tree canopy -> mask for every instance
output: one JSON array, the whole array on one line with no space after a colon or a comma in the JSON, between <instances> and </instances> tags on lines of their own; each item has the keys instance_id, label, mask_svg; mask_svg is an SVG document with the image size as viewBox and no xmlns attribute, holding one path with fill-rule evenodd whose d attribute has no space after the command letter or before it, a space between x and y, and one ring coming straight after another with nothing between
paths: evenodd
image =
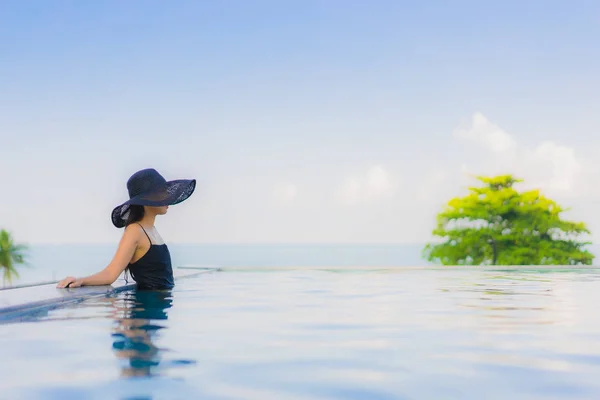
<instances>
[{"instance_id":1,"label":"tree canopy","mask_svg":"<svg viewBox=\"0 0 600 400\"><path fill-rule=\"evenodd\" d=\"M553 201L545 197L537 190L519 192L512 186L523 181L510 175L503 175L494 177L476 177L483 183L483 187L471 187L467 196L450 200L445 209L437 216L437 225L432 234L442 239L440 243L431 243L424 248L424 257L430 261L447 265L590 265L595 257L585 247L592 243L580 240L582 236L590 233L584 223L563 220L560 216L566 210Z\"/></svg>"}]
</instances>

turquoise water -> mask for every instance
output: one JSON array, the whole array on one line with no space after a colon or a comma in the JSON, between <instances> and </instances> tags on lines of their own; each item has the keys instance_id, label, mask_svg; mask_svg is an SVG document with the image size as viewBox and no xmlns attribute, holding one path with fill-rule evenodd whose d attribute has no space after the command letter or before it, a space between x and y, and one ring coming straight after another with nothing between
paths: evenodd
<instances>
[{"instance_id":1,"label":"turquoise water","mask_svg":"<svg viewBox=\"0 0 600 400\"><path fill-rule=\"evenodd\" d=\"M273 270L250 269L216 272L181 281L174 290L162 293L122 293L116 296L91 299L78 305L52 311L28 322L0 325L0 345L3 361L0 365L1 399L187 399L192 398L215 399L592 399L600 398L600 318L597 308L600 298L600 270L506 272L469 269L301 269Z\"/></svg>"},{"instance_id":2,"label":"turquoise water","mask_svg":"<svg viewBox=\"0 0 600 400\"><path fill-rule=\"evenodd\" d=\"M321 245L281 244L247 244L197 245L169 244L174 265L217 266L221 267L238 266L251 267L274 266L332 266L336 267L357 266L419 266L428 264L421 257L422 245L337 245L325 244ZM104 268L111 260L116 250L116 245L38 245L31 247L29 257L31 266L19 268L20 278L14 281L13 285L57 280L69 275L80 276L92 274Z\"/></svg>"}]
</instances>

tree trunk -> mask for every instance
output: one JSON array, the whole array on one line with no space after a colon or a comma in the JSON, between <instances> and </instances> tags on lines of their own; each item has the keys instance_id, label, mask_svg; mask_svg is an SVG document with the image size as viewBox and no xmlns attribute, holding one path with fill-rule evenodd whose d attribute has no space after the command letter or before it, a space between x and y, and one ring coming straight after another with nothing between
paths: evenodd
<instances>
[{"instance_id":1,"label":"tree trunk","mask_svg":"<svg viewBox=\"0 0 600 400\"><path fill-rule=\"evenodd\" d=\"M492 265L496 265L497 261L497 247L496 242L493 237L490 236L489 243L491 243L493 252L493 258Z\"/></svg>"}]
</instances>

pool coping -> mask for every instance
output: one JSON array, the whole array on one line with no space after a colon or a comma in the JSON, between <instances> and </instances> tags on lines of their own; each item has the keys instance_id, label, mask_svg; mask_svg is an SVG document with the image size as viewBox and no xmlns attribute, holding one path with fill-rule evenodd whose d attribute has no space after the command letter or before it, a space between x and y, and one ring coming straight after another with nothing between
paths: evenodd
<instances>
[{"instance_id":1,"label":"pool coping","mask_svg":"<svg viewBox=\"0 0 600 400\"><path fill-rule=\"evenodd\" d=\"M0 292L0 324L4 322L27 319L36 314L44 313L50 310L72 304L78 303L91 298L110 295L124 291L135 289L135 283L127 282L123 279L119 279L111 285L60 289L56 288L56 282L46 283L6 289ZM211 267L204 268L188 268L175 270L175 281L193 277L206 273L217 272L221 268Z\"/></svg>"},{"instance_id":2,"label":"pool coping","mask_svg":"<svg viewBox=\"0 0 600 400\"><path fill-rule=\"evenodd\" d=\"M434 271L455 271L466 270L494 272L519 271L555 271L600 270L600 266L580 265L552 265L548 266L542 265L513 265L491 266L463 266L459 265L445 266L396 266L392 265L386 266L329 266L325 265L319 266L259 266L230 265L232 266L221 266L220 271L274 271L305 270L314 270L329 271L333 270L354 271L381 271L385 270L394 271L409 271L413 270Z\"/></svg>"}]
</instances>

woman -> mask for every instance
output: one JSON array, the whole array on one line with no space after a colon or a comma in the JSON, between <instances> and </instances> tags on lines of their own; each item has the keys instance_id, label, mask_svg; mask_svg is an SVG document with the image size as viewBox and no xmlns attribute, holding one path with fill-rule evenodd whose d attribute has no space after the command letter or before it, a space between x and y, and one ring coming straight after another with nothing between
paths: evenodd
<instances>
[{"instance_id":1,"label":"woman","mask_svg":"<svg viewBox=\"0 0 600 400\"><path fill-rule=\"evenodd\" d=\"M191 196L195 189L196 180L176 180L167 182L155 169L144 169L131 176L127 183L130 200L116 207L112 212L112 222L118 228L126 227L114 258L106 268L96 274L82 278L68 277L60 281L56 287L61 288L112 284L124 270L128 269L136 282L138 289L155 290L172 288L174 284L172 268L169 250L154 226L156 216L166 214L169 205L178 204Z\"/></svg>"}]
</instances>

